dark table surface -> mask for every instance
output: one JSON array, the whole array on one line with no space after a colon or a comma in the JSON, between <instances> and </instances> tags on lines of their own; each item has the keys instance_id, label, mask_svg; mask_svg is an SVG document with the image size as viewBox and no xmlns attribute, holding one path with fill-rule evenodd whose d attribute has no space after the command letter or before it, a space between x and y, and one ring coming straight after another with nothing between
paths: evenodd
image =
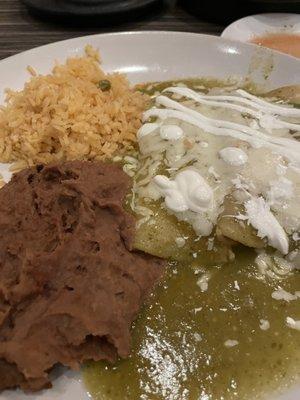
<instances>
[{"instance_id":1,"label":"dark table surface","mask_svg":"<svg viewBox=\"0 0 300 400\"><path fill-rule=\"evenodd\" d=\"M0 0L0 59L4 58L22 51L42 45L61 40L89 34L131 30L172 30L214 34L220 34L224 28L223 26L201 20L191 15L179 6L159 7L149 11L147 15L141 16L137 19L131 21L129 16L127 22L120 22L101 26L101 18L99 18L99 23L80 25L69 20L69 23L49 18L45 16L41 18L28 12L27 8L18 0Z\"/></svg>"}]
</instances>

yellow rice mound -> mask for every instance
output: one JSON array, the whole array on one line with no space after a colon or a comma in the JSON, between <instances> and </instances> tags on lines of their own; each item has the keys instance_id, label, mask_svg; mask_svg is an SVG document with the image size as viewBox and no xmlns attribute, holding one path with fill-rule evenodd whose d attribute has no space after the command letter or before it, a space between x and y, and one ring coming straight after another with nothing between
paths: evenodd
<instances>
[{"instance_id":1,"label":"yellow rice mound","mask_svg":"<svg viewBox=\"0 0 300 400\"><path fill-rule=\"evenodd\" d=\"M117 154L124 154L132 149L136 141L136 133L141 124L141 116L148 102L149 97L129 87L129 83L124 75L116 74L107 75L100 69L97 52L90 47L86 47L86 57L68 59L65 64L55 66L51 74L44 76L36 75L31 68L32 77L22 91L16 92L7 89L6 105L0 109L0 162L16 162L19 167L41 163L47 163L59 160L71 160L76 159L101 160L108 159ZM103 92L98 85L103 79L111 81L111 88Z\"/></svg>"}]
</instances>

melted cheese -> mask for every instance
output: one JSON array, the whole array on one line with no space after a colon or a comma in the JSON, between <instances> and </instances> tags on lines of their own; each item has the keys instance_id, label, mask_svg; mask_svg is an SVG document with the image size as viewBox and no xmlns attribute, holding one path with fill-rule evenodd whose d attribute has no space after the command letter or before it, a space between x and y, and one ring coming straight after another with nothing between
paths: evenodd
<instances>
[{"instance_id":1,"label":"melted cheese","mask_svg":"<svg viewBox=\"0 0 300 400\"><path fill-rule=\"evenodd\" d=\"M250 94L242 90L235 90L228 94L206 94L184 87L179 86L167 89L155 98L155 106L143 114L147 135L139 134L139 144L141 153L149 172L147 178L141 180L137 186L137 194L150 198L157 199L157 193L164 198L167 209L181 221L190 223L198 236L209 236L216 224L226 196L230 193L245 209L245 214L238 217L245 220L255 228L258 236L265 239L267 244L285 254L290 250L288 237L300 231L300 143L296 139L300 134L300 110L289 105L275 104ZM146 121L151 117L156 117L155 122L149 125ZM165 175L158 175L156 171L162 168Z\"/></svg>"},{"instance_id":2,"label":"melted cheese","mask_svg":"<svg viewBox=\"0 0 300 400\"><path fill-rule=\"evenodd\" d=\"M216 136L227 136L247 142L254 147L264 146L282 155L297 166L300 167L300 144L297 140L285 137L269 136L261 130L255 129L248 126L224 120L209 118L197 111L191 109L165 96L157 96L156 103L165 107L164 109L152 108L144 113L144 119L147 119L151 117L158 117L162 119L175 118L187 122L200 128Z\"/></svg>"}]
</instances>

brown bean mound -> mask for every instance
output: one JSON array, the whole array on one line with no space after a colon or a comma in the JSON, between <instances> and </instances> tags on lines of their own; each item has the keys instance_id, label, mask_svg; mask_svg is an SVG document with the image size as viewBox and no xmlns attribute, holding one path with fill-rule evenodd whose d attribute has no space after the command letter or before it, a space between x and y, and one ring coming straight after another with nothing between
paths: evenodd
<instances>
[{"instance_id":1,"label":"brown bean mound","mask_svg":"<svg viewBox=\"0 0 300 400\"><path fill-rule=\"evenodd\" d=\"M131 251L135 220L122 208L124 197L130 185L130 180L118 167L106 164L75 161L59 165L39 166L23 171L15 176L0 192L0 389L19 387L25 390L37 390L51 385L48 373L58 363L76 369L85 360L97 360L104 359L114 362L118 356L127 357L130 349L130 327L146 297L163 273L163 263L158 259Z\"/></svg>"}]
</instances>

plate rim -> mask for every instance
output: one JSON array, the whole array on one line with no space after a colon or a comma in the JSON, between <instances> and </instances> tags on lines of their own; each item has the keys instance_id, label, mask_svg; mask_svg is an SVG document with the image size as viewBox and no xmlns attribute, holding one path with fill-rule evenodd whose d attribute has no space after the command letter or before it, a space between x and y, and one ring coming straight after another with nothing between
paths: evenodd
<instances>
[{"instance_id":1,"label":"plate rim","mask_svg":"<svg viewBox=\"0 0 300 400\"><path fill-rule=\"evenodd\" d=\"M121 31L105 33L99 33L88 35L77 36L44 44L40 46L36 46L1 59L0 64L15 60L21 56L31 55L35 52L39 50L51 49L58 45L63 45L67 43L72 44L80 40L88 42L89 39L115 37L124 37L161 36L165 36L174 35L189 38L189 37L198 38L209 41L214 41L237 47L248 48L252 48L252 50L258 49L266 55L275 55L284 58L289 59L291 62L300 64L300 58L295 57L275 50L259 46L255 44L234 39L230 39L225 37L211 34L191 32L171 30L136 30L132 31L128 30L129 31Z\"/></svg>"},{"instance_id":2,"label":"plate rim","mask_svg":"<svg viewBox=\"0 0 300 400\"><path fill-rule=\"evenodd\" d=\"M265 16L279 16L284 17L298 16L299 22L300 25L300 14L295 13L281 12L283 13L270 12L266 12L264 13L259 13L245 16L234 21L227 26L225 28L222 32L220 36L221 37L228 40L234 40L238 41L242 43L245 43L252 44L245 39L242 38L240 39L230 37L232 33L232 29L235 28L242 23L256 17ZM295 30L295 33L300 33L300 26L299 28L299 32ZM284 54L286 53L282 53L280 54Z\"/></svg>"}]
</instances>

